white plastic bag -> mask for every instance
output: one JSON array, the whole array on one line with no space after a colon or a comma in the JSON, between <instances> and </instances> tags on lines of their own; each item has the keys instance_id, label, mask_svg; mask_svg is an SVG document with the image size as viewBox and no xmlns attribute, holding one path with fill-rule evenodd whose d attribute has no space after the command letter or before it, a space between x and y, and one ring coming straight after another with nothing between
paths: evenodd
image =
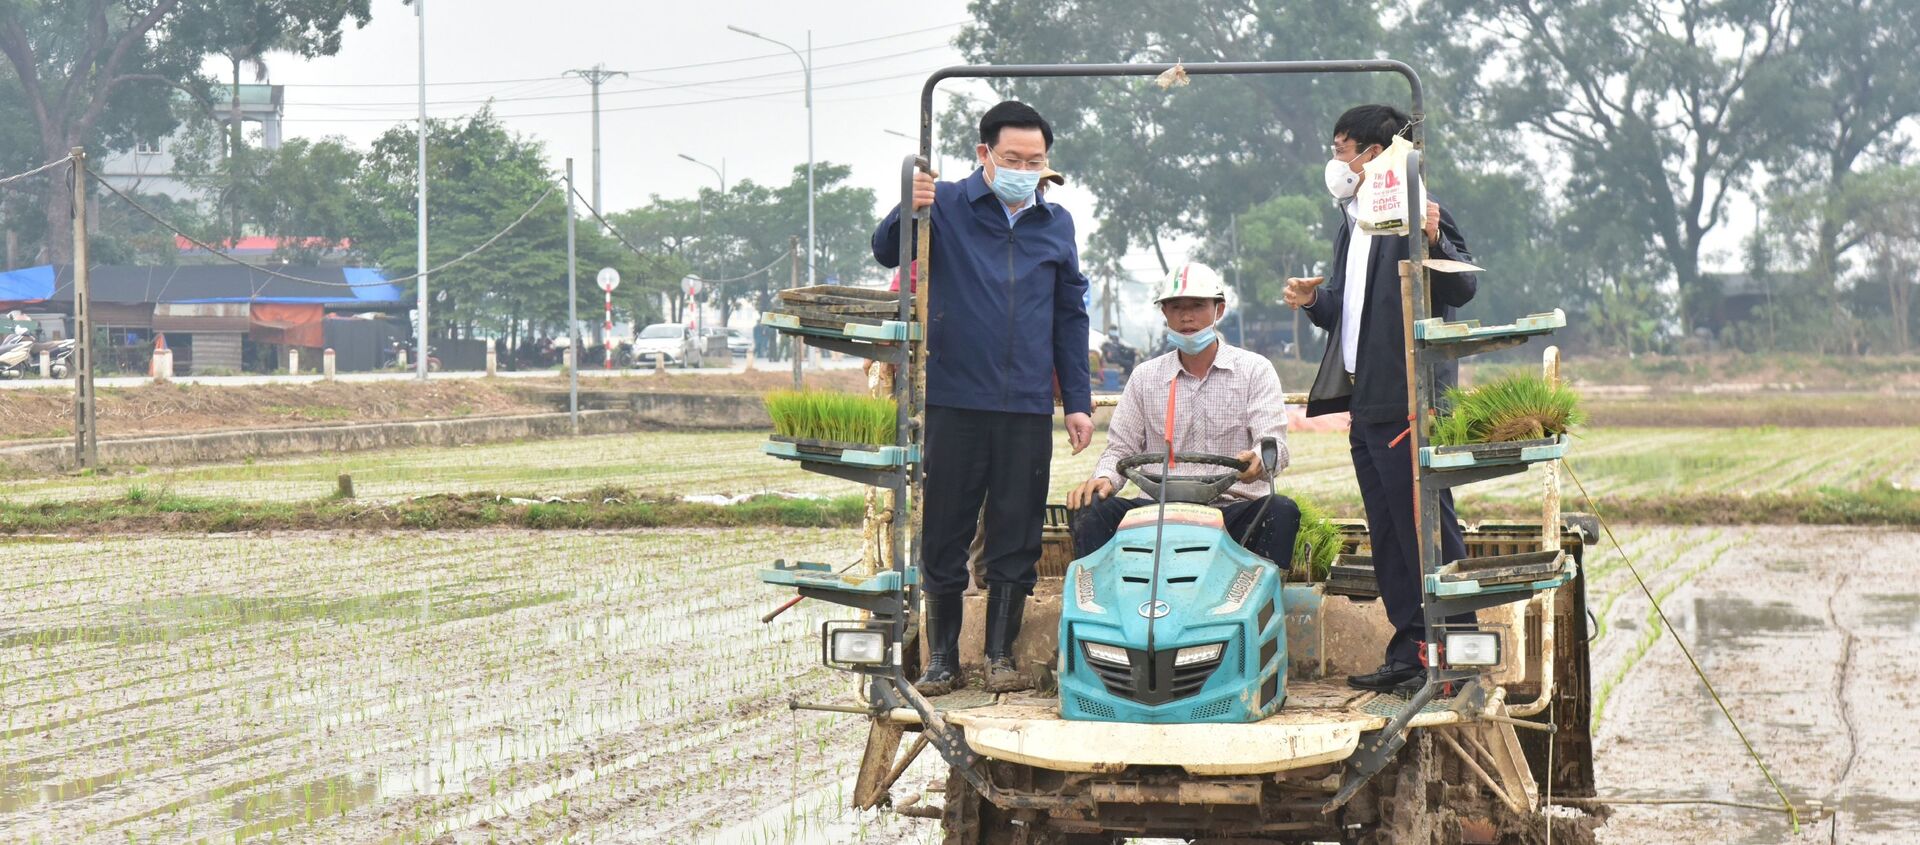
<instances>
[{"instance_id":1,"label":"white plastic bag","mask_svg":"<svg viewBox=\"0 0 1920 845\"><path fill-rule=\"evenodd\" d=\"M1354 215L1360 231L1368 235L1406 235L1410 233L1407 182L1407 155L1413 150L1411 143L1401 136L1395 136L1390 145L1378 156L1363 166L1361 184L1356 193ZM1426 202L1426 191L1423 183L1419 200L1423 209Z\"/></svg>"}]
</instances>

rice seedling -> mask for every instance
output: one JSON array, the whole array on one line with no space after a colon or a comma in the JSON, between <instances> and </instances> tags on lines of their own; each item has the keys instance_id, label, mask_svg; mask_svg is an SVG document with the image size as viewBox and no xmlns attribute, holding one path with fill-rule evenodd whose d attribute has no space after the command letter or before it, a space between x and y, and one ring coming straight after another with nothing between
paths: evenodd
<instances>
[{"instance_id":1,"label":"rice seedling","mask_svg":"<svg viewBox=\"0 0 1920 845\"><path fill-rule=\"evenodd\" d=\"M1546 438L1561 434L1584 422L1585 414L1578 407L1578 396L1570 387L1547 382L1542 376L1526 373L1513 373L1470 389L1449 388L1446 399L1452 410L1434 420L1430 436L1434 445L1449 446Z\"/></svg>"},{"instance_id":2,"label":"rice seedling","mask_svg":"<svg viewBox=\"0 0 1920 845\"><path fill-rule=\"evenodd\" d=\"M777 433L786 437L847 443L887 445L895 441L897 407L894 400L846 393L810 391L775 391L764 395L763 400Z\"/></svg>"},{"instance_id":3,"label":"rice seedling","mask_svg":"<svg viewBox=\"0 0 1920 845\"><path fill-rule=\"evenodd\" d=\"M1300 522L1293 549L1292 567L1296 572L1305 571L1313 581L1324 581L1327 577L1332 563L1342 546L1341 531L1317 505L1307 499L1295 497L1294 501L1300 512Z\"/></svg>"}]
</instances>

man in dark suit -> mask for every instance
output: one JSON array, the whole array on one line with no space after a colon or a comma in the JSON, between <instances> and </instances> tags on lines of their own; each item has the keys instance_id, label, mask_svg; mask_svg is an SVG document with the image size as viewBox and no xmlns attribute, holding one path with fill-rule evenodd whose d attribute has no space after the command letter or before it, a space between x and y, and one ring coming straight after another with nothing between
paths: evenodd
<instances>
[{"instance_id":1,"label":"man in dark suit","mask_svg":"<svg viewBox=\"0 0 1920 845\"><path fill-rule=\"evenodd\" d=\"M1293 308L1305 308L1313 323L1329 333L1326 351L1309 395L1308 416L1347 411L1351 414L1350 450L1369 525L1375 573L1385 610L1395 629L1379 670L1347 679L1355 688L1386 691L1421 681L1420 655L1426 636L1415 523L1407 385L1399 263L1410 256L1410 236L1370 236L1356 230L1352 206L1363 166L1381 154L1411 123L1405 114L1390 106L1374 104L1352 107L1336 121L1325 177L1328 190L1342 206L1342 224L1335 238L1330 277L1288 278L1283 298ZM1429 257L1467 262L1472 259L1463 236L1446 210L1430 200L1422 217ZM1473 273L1431 273L1431 313L1449 319L1476 294L1477 279ZM1441 554L1446 562L1466 557L1450 493L1441 494ZM1440 390L1455 380L1456 367L1450 363L1440 370ZM1472 623L1471 613L1449 623Z\"/></svg>"}]
</instances>

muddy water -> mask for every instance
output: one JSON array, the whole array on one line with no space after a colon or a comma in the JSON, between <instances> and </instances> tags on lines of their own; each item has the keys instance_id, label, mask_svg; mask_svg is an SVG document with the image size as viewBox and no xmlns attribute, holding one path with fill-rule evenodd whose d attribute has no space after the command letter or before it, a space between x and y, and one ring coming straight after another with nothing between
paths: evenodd
<instances>
[{"instance_id":1,"label":"muddy water","mask_svg":"<svg viewBox=\"0 0 1920 845\"><path fill-rule=\"evenodd\" d=\"M1920 597L1914 594L1913 561L1920 557L1920 534L1869 529L1754 528L1734 543L1716 564L1679 583L1680 571L1653 580L1656 593L1668 588L1667 614L1789 797L1803 807L1818 801L1838 813L1793 835L1784 816L1715 807L1622 807L1602 833L1602 843L1772 843L1779 842L1912 843L1920 834L1920 737L1910 716L1920 701L1920 675L1911 656L1920 642ZM1608 705L1596 739L1602 793L1656 798L1702 798L1771 805L1779 801L1672 641L1664 637L1627 668ZM1648 605L1631 585L1613 613L1642 620ZM1675 541L1704 540L1692 532L1676 532Z\"/></svg>"},{"instance_id":2,"label":"muddy water","mask_svg":"<svg viewBox=\"0 0 1920 845\"><path fill-rule=\"evenodd\" d=\"M586 534L299 535L83 541L13 545L0 574L0 842L521 842L918 843L939 841L937 823L843 808L865 724L851 716L789 711L788 700L848 701L851 684L817 665L817 626L837 611L808 602L770 626L757 619L777 598L751 578L753 567L776 556L839 562L853 532L740 530ZM1909 716L1920 698L1920 594L1910 562L1920 558L1920 533L1783 528L1699 530L1639 527L1622 533L1643 574L1791 796L1839 808L1838 821L1811 826L1796 840L1777 817L1716 807L1623 807L1602 834L1605 843L1913 842L1920 823L1920 737ZM1610 795L1767 802L1771 795L1616 556L1590 559L1596 685L1606 698L1598 731L1600 791ZM906 773L894 795L937 805L945 768L930 753Z\"/></svg>"}]
</instances>

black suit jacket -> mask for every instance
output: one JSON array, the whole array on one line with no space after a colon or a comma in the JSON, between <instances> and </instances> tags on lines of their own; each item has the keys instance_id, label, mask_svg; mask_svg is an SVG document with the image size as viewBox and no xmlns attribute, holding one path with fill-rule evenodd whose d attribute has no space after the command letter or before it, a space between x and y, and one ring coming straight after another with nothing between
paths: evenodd
<instances>
[{"instance_id":1,"label":"black suit jacket","mask_svg":"<svg viewBox=\"0 0 1920 845\"><path fill-rule=\"evenodd\" d=\"M1408 413L1402 300L1397 266L1410 255L1411 237L1376 237L1365 280L1346 279L1346 249L1355 232L1352 218L1343 213L1344 223L1334 240L1334 259L1327 282L1306 310L1313 324L1329 332L1327 347L1308 399L1307 416L1348 411L1355 420L1369 422L1405 421ZM1456 308L1470 302L1477 290L1476 274L1431 272L1429 290L1433 315L1453 320ZM1345 377L1341 331L1345 287L1352 283L1366 284L1365 305L1359 326L1359 341L1353 382L1350 387ZM1439 239L1429 244L1428 257L1472 262L1465 239L1449 213L1441 207ZM1450 361L1440 368L1440 389L1455 382L1458 366Z\"/></svg>"}]
</instances>

